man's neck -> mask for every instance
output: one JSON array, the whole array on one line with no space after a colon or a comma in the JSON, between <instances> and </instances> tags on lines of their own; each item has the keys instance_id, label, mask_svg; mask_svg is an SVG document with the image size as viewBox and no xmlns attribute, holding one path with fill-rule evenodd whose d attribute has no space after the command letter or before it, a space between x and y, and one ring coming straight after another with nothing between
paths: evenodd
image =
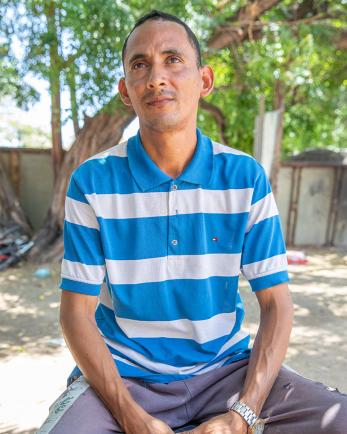
<instances>
[{"instance_id":1,"label":"man's neck","mask_svg":"<svg viewBox=\"0 0 347 434\"><path fill-rule=\"evenodd\" d=\"M184 129L175 131L159 132L140 127L141 141L146 151L150 157L164 173L175 179L182 173L193 157L197 142L196 129L196 125L188 129Z\"/></svg>"}]
</instances>

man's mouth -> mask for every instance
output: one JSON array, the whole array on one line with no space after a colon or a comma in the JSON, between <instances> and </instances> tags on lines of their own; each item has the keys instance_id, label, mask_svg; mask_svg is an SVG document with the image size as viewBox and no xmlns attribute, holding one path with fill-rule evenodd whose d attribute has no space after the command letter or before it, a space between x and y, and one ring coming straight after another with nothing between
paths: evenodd
<instances>
[{"instance_id":1,"label":"man's mouth","mask_svg":"<svg viewBox=\"0 0 347 434\"><path fill-rule=\"evenodd\" d=\"M148 105L156 107L160 107L165 105L174 100L171 98L155 98L148 102L147 103Z\"/></svg>"}]
</instances>

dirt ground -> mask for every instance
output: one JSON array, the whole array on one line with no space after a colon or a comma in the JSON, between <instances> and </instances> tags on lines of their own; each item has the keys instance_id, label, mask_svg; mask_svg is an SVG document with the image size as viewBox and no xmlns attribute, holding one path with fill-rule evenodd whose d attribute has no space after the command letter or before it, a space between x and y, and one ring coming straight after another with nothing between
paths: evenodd
<instances>
[{"instance_id":1,"label":"dirt ground","mask_svg":"<svg viewBox=\"0 0 347 434\"><path fill-rule=\"evenodd\" d=\"M48 407L64 389L67 376L72 368L74 363L62 340L58 318L60 291L58 287L60 264L45 264L51 271L51 276L41 279L34 276L37 266L24 263L0 273L0 434L33 434L47 416ZM295 321L290 344L285 362L293 368L309 378L318 380L347 393L347 329L346 325L347 309L347 253L333 249L309 249L305 251L309 260L308 265L290 265L291 282L290 286L295 306ZM258 322L258 310L256 298L251 292L246 281L241 280L240 285L246 309L245 327L249 329L254 338Z\"/></svg>"}]
</instances>

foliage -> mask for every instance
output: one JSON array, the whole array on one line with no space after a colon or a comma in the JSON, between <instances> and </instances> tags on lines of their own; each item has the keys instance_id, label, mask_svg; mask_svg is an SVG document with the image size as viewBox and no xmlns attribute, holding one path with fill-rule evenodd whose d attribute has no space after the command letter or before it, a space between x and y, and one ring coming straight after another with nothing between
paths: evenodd
<instances>
[{"instance_id":1,"label":"foliage","mask_svg":"<svg viewBox=\"0 0 347 434\"><path fill-rule=\"evenodd\" d=\"M196 0L192 2L179 2L172 0L160 0L152 2L151 6L180 16L189 23L200 39L205 63L209 63L214 69L216 78L215 91L207 100L221 109L228 123L225 135L230 145L252 153L255 118L258 110L260 96L264 94L267 110L273 109L275 81L280 81L285 95L285 118L283 148L284 155L311 147L346 146L347 84L345 75L347 54L337 47L336 38L345 28L347 1L318 0L312 2L284 0L264 14L257 23L260 28L260 36L251 33L243 43L225 48L216 53L209 51L207 41L219 25L238 25L231 19L246 2L242 0L233 1L219 0ZM102 0L5 0L0 8L1 23L0 30L3 56L0 60L2 92L22 94L22 101L28 101L36 96L32 89L19 85L28 72L47 80L50 73L49 50L53 40L57 38L59 58L56 66L61 72L63 87L69 88L72 76L75 82L79 114L86 113L90 116L110 101L115 94L119 78L122 74L121 51L124 39L138 18L148 11L148 6L137 0L122 1ZM205 111L199 110L198 122L203 130L217 140L221 139L220 131L212 116ZM47 30L47 14L53 1L55 8L56 37ZM18 60L11 52L11 47L17 43L23 56ZM305 3L312 5L302 20L298 18L298 14Z\"/></svg>"},{"instance_id":2,"label":"foliage","mask_svg":"<svg viewBox=\"0 0 347 434\"><path fill-rule=\"evenodd\" d=\"M254 123L261 95L265 96L266 110L272 110L276 80L280 80L283 84L285 99L285 108L283 150L283 156L311 147L346 147L347 131L346 127L347 113L346 104L347 100L346 53L336 47L336 41L339 29L343 28L344 19L347 15L347 3L339 5L335 2L328 5L331 15L335 14L340 18L332 19L318 20L308 24L304 23L292 24L289 20L294 19L284 7L273 9L262 17L263 28L261 38L253 41L247 41L238 46L224 49L217 53L206 55L205 61L214 67L216 78L215 92L208 100L221 108L227 120L227 137L231 146L239 148L251 153L253 145ZM213 131L215 139L220 139L220 135L210 116L201 111L199 118L205 129ZM211 32L216 26L211 23Z\"/></svg>"},{"instance_id":3,"label":"foliage","mask_svg":"<svg viewBox=\"0 0 347 434\"><path fill-rule=\"evenodd\" d=\"M23 74L20 70L18 62L11 52L10 47L5 36L0 32L0 98L7 96L12 96L15 100L18 106L22 108L27 109L30 104L33 104L39 100L39 93L31 86L25 82Z\"/></svg>"},{"instance_id":4,"label":"foliage","mask_svg":"<svg viewBox=\"0 0 347 434\"><path fill-rule=\"evenodd\" d=\"M20 46L21 57L20 61L23 74L30 72L35 76L48 80L51 69L56 68L61 74L63 88L69 88L69 80L72 73L76 87L78 104L81 112L90 111L92 115L96 109L101 107L114 95L116 83L119 76L121 42L129 27L130 10L125 4L111 0L105 0L101 2L97 0L68 1L64 0L35 0L17 1L7 1L7 7L2 26L6 31L12 43ZM57 38L58 57L54 66L50 62L50 47ZM54 5L53 18L55 34L48 25L49 16L52 12L51 5Z\"/></svg>"}]
</instances>

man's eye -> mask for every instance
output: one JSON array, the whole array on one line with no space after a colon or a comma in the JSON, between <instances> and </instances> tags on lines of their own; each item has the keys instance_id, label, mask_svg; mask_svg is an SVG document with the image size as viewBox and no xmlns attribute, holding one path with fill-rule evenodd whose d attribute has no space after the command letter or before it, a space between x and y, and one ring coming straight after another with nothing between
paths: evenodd
<instances>
[{"instance_id":1,"label":"man's eye","mask_svg":"<svg viewBox=\"0 0 347 434\"><path fill-rule=\"evenodd\" d=\"M134 64L133 65L133 69L141 69L141 66L146 64L142 63L144 62L138 62Z\"/></svg>"},{"instance_id":2,"label":"man's eye","mask_svg":"<svg viewBox=\"0 0 347 434\"><path fill-rule=\"evenodd\" d=\"M179 58L175 56L171 56L169 59L170 61L173 60L178 60L176 61L180 62L180 59ZM172 62L175 63L177 62Z\"/></svg>"},{"instance_id":3,"label":"man's eye","mask_svg":"<svg viewBox=\"0 0 347 434\"><path fill-rule=\"evenodd\" d=\"M142 62L137 62L132 65L132 69L142 69L147 66L146 65L146 64ZM177 63L182 61L177 57L175 56L170 56L168 59L169 63Z\"/></svg>"}]
</instances>

